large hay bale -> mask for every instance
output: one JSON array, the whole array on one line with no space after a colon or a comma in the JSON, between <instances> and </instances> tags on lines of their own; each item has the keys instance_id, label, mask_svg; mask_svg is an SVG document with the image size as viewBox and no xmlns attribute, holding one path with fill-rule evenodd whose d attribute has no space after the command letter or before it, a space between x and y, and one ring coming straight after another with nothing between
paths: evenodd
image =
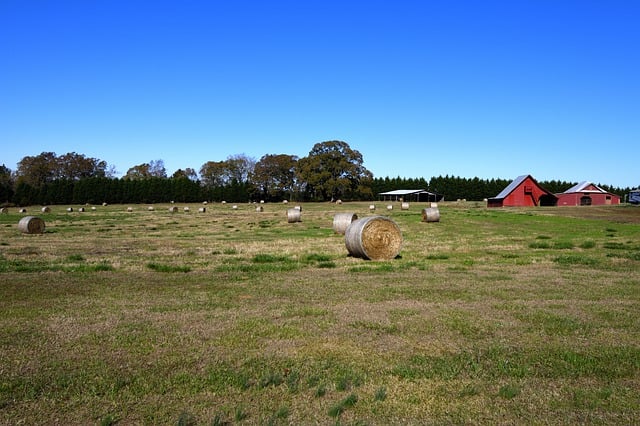
<instances>
[{"instance_id":1,"label":"large hay bale","mask_svg":"<svg viewBox=\"0 0 640 426\"><path fill-rule=\"evenodd\" d=\"M0 209L0 214L7 214L9 213L9 209L5 207L1 208Z\"/></svg>"},{"instance_id":2,"label":"large hay bale","mask_svg":"<svg viewBox=\"0 0 640 426\"><path fill-rule=\"evenodd\" d=\"M438 203L436 202L431 202L430 205L431 208L438 208Z\"/></svg>"},{"instance_id":3,"label":"large hay bale","mask_svg":"<svg viewBox=\"0 0 640 426\"><path fill-rule=\"evenodd\" d=\"M133 210L133 208L132 207L128 207L127 210L127 212L132 212Z\"/></svg>"},{"instance_id":4,"label":"large hay bale","mask_svg":"<svg viewBox=\"0 0 640 426\"><path fill-rule=\"evenodd\" d=\"M288 223L292 223L301 222L301 210L296 208L292 208L287 210L287 221Z\"/></svg>"},{"instance_id":5,"label":"large hay bale","mask_svg":"<svg viewBox=\"0 0 640 426\"><path fill-rule=\"evenodd\" d=\"M374 204L372 204L369 206L369 210L372 212L375 211L376 208Z\"/></svg>"},{"instance_id":6,"label":"large hay bale","mask_svg":"<svg viewBox=\"0 0 640 426\"><path fill-rule=\"evenodd\" d=\"M298 205L294 206L294 210L295 209L299 211L302 211L302 206Z\"/></svg>"},{"instance_id":7,"label":"large hay bale","mask_svg":"<svg viewBox=\"0 0 640 426\"><path fill-rule=\"evenodd\" d=\"M85 208L83 207L81 207L77 210L80 212L85 212Z\"/></svg>"},{"instance_id":8,"label":"large hay bale","mask_svg":"<svg viewBox=\"0 0 640 426\"><path fill-rule=\"evenodd\" d=\"M353 213L338 213L334 215L333 222L333 229L336 233L344 235L347 227L354 221L358 219L357 214Z\"/></svg>"},{"instance_id":9,"label":"large hay bale","mask_svg":"<svg viewBox=\"0 0 640 426\"><path fill-rule=\"evenodd\" d=\"M175 206L170 206L168 210L172 213L176 213L178 210L179 209Z\"/></svg>"},{"instance_id":10,"label":"large hay bale","mask_svg":"<svg viewBox=\"0 0 640 426\"><path fill-rule=\"evenodd\" d=\"M27 213L27 209L25 208L20 208L19 211L19 213Z\"/></svg>"},{"instance_id":11,"label":"large hay bale","mask_svg":"<svg viewBox=\"0 0 640 426\"><path fill-rule=\"evenodd\" d=\"M200 207L198 210L199 213L204 213L206 212L206 208L204 207Z\"/></svg>"},{"instance_id":12,"label":"large hay bale","mask_svg":"<svg viewBox=\"0 0 640 426\"><path fill-rule=\"evenodd\" d=\"M392 211L393 209L393 205L389 204L390 205L386 205L388 206L386 207L388 211Z\"/></svg>"},{"instance_id":13,"label":"large hay bale","mask_svg":"<svg viewBox=\"0 0 640 426\"><path fill-rule=\"evenodd\" d=\"M49 208L51 207L45 206L41 208L41 212L44 213L50 213L51 209Z\"/></svg>"},{"instance_id":14,"label":"large hay bale","mask_svg":"<svg viewBox=\"0 0 640 426\"><path fill-rule=\"evenodd\" d=\"M263 206L262 205L258 205L257 207L256 205L256 212L263 212L264 210Z\"/></svg>"},{"instance_id":15,"label":"large hay bale","mask_svg":"<svg viewBox=\"0 0 640 426\"><path fill-rule=\"evenodd\" d=\"M148 209L148 211L153 211L155 210L154 206L149 206Z\"/></svg>"},{"instance_id":16,"label":"large hay bale","mask_svg":"<svg viewBox=\"0 0 640 426\"><path fill-rule=\"evenodd\" d=\"M190 212L190 207L184 207L183 210L185 212Z\"/></svg>"},{"instance_id":17,"label":"large hay bale","mask_svg":"<svg viewBox=\"0 0 640 426\"><path fill-rule=\"evenodd\" d=\"M40 234L44 233L45 229L45 222L41 218L34 216L26 216L19 220L18 226L19 230L24 233L31 234Z\"/></svg>"},{"instance_id":18,"label":"large hay bale","mask_svg":"<svg viewBox=\"0 0 640 426\"><path fill-rule=\"evenodd\" d=\"M69 213L74 211L72 207L68 207L66 210L68 213L69 211Z\"/></svg>"},{"instance_id":19,"label":"large hay bale","mask_svg":"<svg viewBox=\"0 0 640 426\"><path fill-rule=\"evenodd\" d=\"M374 260L388 260L397 257L401 249L403 241L401 232L397 224L389 218L382 216L370 216L352 222L347 228L345 234L345 241L347 250L352 256Z\"/></svg>"},{"instance_id":20,"label":"large hay bale","mask_svg":"<svg viewBox=\"0 0 640 426\"><path fill-rule=\"evenodd\" d=\"M440 220L440 213L438 208L434 208L433 207L429 208L426 208L422 210L422 221L425 222L439 222Z\"/></svg>"},{"instance_id":21,"label":"large hay bale","mask_svg":"<svg viewBox=\"0 0 640 426\"><path fill-rule=\"evenodd\" d=\"M342 200L341 199L337 199L339 200L336 200L336 204L341 205L342 204Z\"/></svg>"},{"instance_id":22,"label":"large hay bale","mask_svg":"<svg viewBox=\"0 0 640 426\"><path fill-rule=\"evenodd\" d=\"M402 202L401 205L401 210L409 210L409 203L407 202Z\"/></svg>"}]
</instances>

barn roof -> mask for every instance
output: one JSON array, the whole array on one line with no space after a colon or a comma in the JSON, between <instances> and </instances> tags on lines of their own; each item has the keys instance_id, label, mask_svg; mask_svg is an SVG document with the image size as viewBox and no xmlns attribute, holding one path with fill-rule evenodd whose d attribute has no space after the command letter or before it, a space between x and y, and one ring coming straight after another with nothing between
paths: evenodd
<instances>
[{"instance_id":1,"label":"barn roof","mask_svg":"<svg viewBox=\"0 0 640 426\"><path fill-rule=\"evenodd\" d=\"M501 199L505 198L523 182L526 178L530 176L531 175L521 175L516 178L506 187L495 197L492 197L496 199Z\"/></svg>"},{"instance_id":2,"label":"barn roof","mask_svg":"<svg viewBox=\"0 0 640 426\"><path fill-rule=\"evenodd\" d=\"M587 181L583 181L575 185L564 192L565 194L574 193L584 192L597 193L609 193L605 190L596 185L591 182ZM585 189L590 186L597 188L595 189Z\"/></svg>"},{"instance_id":3,"label":"barn roof","mask_svg":"<svg viewBox=\"0 0 640 426\"><path fill-rule=\"evenodd\" d=\"M417 194L422 194L437 195L433 193L422 189L415 189L413 190L395 190L384 192L379 193L379 195L390 195L401 196Z\"/></svg>"}]
</instances>

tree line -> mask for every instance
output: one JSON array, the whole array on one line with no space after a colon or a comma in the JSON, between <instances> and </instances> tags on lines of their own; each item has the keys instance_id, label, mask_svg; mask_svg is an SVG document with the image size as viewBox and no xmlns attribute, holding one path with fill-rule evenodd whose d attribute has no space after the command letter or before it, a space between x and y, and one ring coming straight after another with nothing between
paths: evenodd
<instances>
[{"instance_id":1,"label":"tree line","mask_svg":"<svg viewBox=\"0 0 640 426\"><path fill-rule=\"evenodd\" d=\"M397 177L376 178L364 167L362 154L342 141L326 141L314 145L308 156L302 158L285 154L268 154L256 160L243 154L233 155L222 161L206 161L199 170L181 168L168 177L162 160L155 160L131 167L122 178L115 177L115 170L104 161L73 152L58 156L52 152L44 152L36 156L23 157L14 172L4 165L0 166L0 205L32 205L120 203L144 203L220 201L239 202L259 201L278 202L283 200L302 201L376 200L379 193L399 189L425 189L449 200L461 199L478 200L494 197L512 181L504 179L485 179L448 176L411 178ZM539 183L552 193L563 192L576 183L552 180ZM629 192L630 188L617 188L600 184L603 189L621 196Z\"/></svg>"}]
</instances>

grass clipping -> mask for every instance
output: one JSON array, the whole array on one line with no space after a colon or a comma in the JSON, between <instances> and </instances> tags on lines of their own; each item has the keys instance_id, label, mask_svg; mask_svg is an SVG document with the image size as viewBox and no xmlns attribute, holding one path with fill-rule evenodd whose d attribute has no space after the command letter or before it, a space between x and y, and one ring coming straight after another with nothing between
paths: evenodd
<instances>
[{"instance_id":1,"label":"grass clipping","mask_svg":"<svg viewBox=\"0 0 640 426\"><path fill-rule=\"evenodd\" d=\"M403 240L401 232L397 224L392 220L386 217L380 216L372 216L353 221L347 228L345 232L345 240L347 251L353 256L373 260L387 260L396 258L400 252Z\"/></svg>"}]
</instances>

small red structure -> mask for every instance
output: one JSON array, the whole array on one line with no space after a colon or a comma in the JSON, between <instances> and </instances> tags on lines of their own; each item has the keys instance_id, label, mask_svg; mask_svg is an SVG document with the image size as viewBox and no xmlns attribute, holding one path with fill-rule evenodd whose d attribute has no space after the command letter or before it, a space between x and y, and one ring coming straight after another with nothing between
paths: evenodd
<instances>
[{"instance_id":1,"label":"small red structure","mask_svg":"<svg viewBox=\"0 0 640 426\"><path fill-rule=\"evenodd\" d=\"M620 204L620 198L618 195L610 193L594 184L588 181L584 181L570 188L562 193L556 194L559 206L577 206L600 205L611 205Z\"/></svg>"},{"instance_id":2,"label":"small red structure","mask_svg":"<svg viewBox=\"0 0 640 426\"><path fill-rule=\"evenodd\" d=\"M553 194L540 186L536 180L530 175L522 175L513 180L507 187L496 196L487 200L487 207L498 207L511 206L515 207L538 206L556 206L558 198Z\"/></svg>"}]
</instances>

